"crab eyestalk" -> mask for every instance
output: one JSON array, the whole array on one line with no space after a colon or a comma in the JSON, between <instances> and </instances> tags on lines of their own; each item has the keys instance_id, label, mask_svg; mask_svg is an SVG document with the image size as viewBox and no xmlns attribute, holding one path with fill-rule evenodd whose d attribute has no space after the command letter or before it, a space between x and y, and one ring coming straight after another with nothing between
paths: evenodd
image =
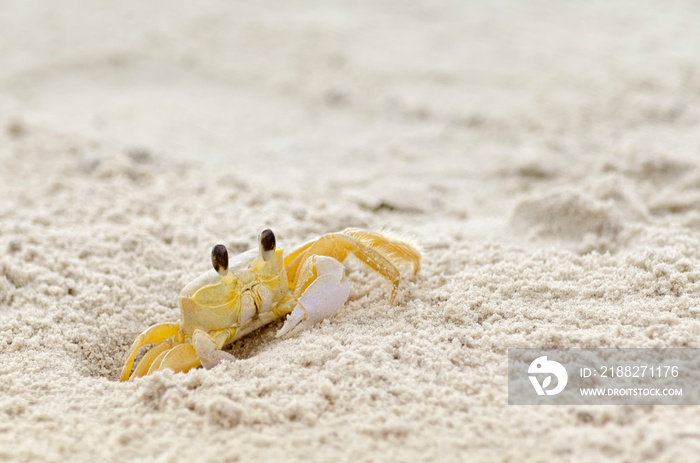
<instances>
[{"instance_id":1,"label":"crab eyestalk","mask_svg":"<svg viewBox=\"0 0 700 463\"><path fill-rule=\"evenodd\" d=\"M229 259L228 254L226 247L222 244L218 244L213 247L211 257L213 268L222 276L226 275L228 268Z\"/></svg>"},{"instance_id":2,"label":"crab eyestalk","mask_svg":"<svg viewBox=\"0 0 700 463\"><path fill-rule=\"evenodd\" d=\"M275 252L276 240L273 232L269 229L266 229L261 232L259 239L260 243L259 250L260 248L260 253L264 261L269 261L273 256Z\"/></svg>"}]
</instances>

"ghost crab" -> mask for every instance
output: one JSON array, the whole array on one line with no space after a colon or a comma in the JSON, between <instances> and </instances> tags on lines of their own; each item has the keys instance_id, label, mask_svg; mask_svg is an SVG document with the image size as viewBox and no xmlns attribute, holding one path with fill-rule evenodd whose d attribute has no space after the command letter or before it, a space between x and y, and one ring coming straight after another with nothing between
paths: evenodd
<instances>
[{"instance_id":1,"label":"ghost crab","mask_svg":"<svg viewBox=\"0 0 700 463\"><path fill-rule=\"evenodd\" d=\"M143 376L166 368L180 373L199 366L210 368L225 360L235 360L234 356L221 349L249 333L277 319L289 315L277 334L277 338L292 335L335 314L349 297L349 282L344 273L343 262L350 253L392 283L391 303L395 298L400 280L398 265L409 264L415 276L419 268L420 250L414 245L387 235L353 228L341 232L327 234L308 242L285 256L283 249L277 248L274 233L267 228L260 233L258 247L229 259L226 247L220 244L213 247L211 256L213 268L189 283L180 293L181 316L179 323L164 323L151 326L136 338L127 354L121 374L121 381ZM146 344L155 344L143 357L132 373L132 367L139 350Z\"/></svg>"}]
</instances>

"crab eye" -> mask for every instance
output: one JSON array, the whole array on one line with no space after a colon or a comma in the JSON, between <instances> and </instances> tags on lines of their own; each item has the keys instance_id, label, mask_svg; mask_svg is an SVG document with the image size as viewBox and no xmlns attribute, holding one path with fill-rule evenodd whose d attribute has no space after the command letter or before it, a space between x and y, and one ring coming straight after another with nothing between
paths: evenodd
<instances>
[{"instance_id":1,"label":"crab eye","mask_svg":"<svg viewBox=\"0 0 700 463\"><path fill-rule=\"evenodd\" d=\"M270 260L274 254L276 245L276 242L274 234L270 229L266 229L261 232L259 237L260 245L260 253L264 261Z\"/></svg>"},{"instance_id":2,"label":"crab eye","mask_svg":"<svg viewBox=\"0 0 700 463\"><path fill-rule=\"evenodd\" d=\"M211 257L213 267L220 275L224 276L227 272L229 259L228 254L226 247L222 244L218 244L213 247Z\"/></svg>"}]
</instances>

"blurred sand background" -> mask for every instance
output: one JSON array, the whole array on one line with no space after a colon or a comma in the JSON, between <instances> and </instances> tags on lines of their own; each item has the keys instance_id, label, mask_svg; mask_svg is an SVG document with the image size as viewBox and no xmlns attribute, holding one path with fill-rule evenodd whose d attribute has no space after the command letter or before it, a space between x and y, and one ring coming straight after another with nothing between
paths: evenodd
<instances>
[{"instance_id":1,"label":"blurred sand background","mask_svg":"<svg viewBox=\"0 0 700 463\"><path fill-rule=\"evenodd\" d=\"M272 1L250 2L100 2L0 1L0 461L691 461L700 458L700 413L692 406L527 407L507 405L507 347L700 347L700 6L695 2L530 2ZM124 355L136 335L152 323L177 320L177 294L185 284L209 267L209 249L220 241L233 253L253 247L259 230L273 227L279 245L290 249L315 236L347 227L387 228L415 238L426 249L420 274L403 282L395 305L388 304L388 284L358 266L350 265L351 299L333 319L286 341L273 338L280 322L252 334L231 347L238 362L179 375L164 373L129 383L116 382Z\"/></svg>"}]
</instances>

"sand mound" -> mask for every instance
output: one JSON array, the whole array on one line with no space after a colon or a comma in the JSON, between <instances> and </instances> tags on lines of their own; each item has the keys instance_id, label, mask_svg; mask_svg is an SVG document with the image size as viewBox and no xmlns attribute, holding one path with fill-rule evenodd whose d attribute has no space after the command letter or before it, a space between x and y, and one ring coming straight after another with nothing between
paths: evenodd
<instances>
[{"instance_id":1,"label":"sand mound","mask_svg":"<svg viewBox=\"0 0 700 463\"><path fill-rule=\"evenodd\" d=\"M515 225L531 230L535 237L549 239L557 239L575 243L577 248L582 252L588 252L594 250L601 252L614 248L614 244L623 227L619 214L608 204L596 200L590 196L577 191L570 190L551 193L547 196L521 200L516 206L512 219Z\"/></svg>"}]
</instances>

